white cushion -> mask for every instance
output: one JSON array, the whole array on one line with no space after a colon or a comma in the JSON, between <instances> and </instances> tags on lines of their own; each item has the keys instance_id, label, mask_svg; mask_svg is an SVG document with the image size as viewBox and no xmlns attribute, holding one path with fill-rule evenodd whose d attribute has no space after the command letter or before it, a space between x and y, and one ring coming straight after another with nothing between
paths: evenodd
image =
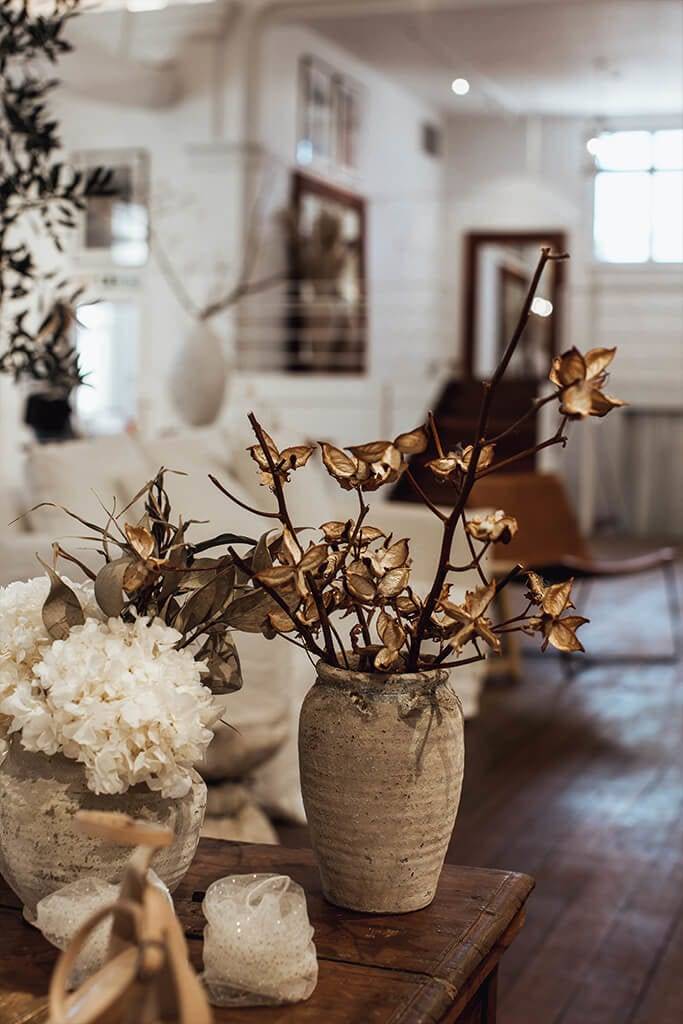
<instances>
[{"instance_id":1,"label":"white cushion","mask_svg":"<svg viewBox=\"0 0 683 1024\"><path fill-rule=\"evenodd\" d=\"M53 444L33 446L27 454L26 471L28 486L27 507L43 502L53 502L66 508L87 520L104 525L106 518L101 502L109 509L114 498L119 509L123 508L149 477L147 463L139 447L131 437L124 434ZM43 507L31 513L30 520L33 529L56 537L83 532L82 528L58 509Z\"/></svg>"},{"instance_id":2,"label":"white cushion","mask_svg":"<svg viewBox=\"0 0 683 1024\"><path fill-rule=\"evenodd\" d=\"M175 521L181 515L183 520L198 519L205 521L192 527L189 539L199 541L227 532L256 538L266 529L267 521L262 522L226 497L208 478L211 473L238 498L249 505L251 497L229 471L229 457L220 451L220 439L211 432L199 431L175 437L165 437L143 442L151 476L162 466L188 474L183 476L172 473L167 474L165 483L172 505Z\"/></svg>"}]
</instances>

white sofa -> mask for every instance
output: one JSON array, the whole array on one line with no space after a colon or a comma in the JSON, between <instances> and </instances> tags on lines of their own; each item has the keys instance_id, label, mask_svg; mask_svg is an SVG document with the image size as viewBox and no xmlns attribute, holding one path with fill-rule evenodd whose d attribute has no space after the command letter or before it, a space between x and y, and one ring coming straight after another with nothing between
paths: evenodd
<instances>
[{"instance_id":1,"label":"white sofa","mask_svg":"<svg viewBox=\"0 0 683 1024\"><path fill-rule=\"evenodd\" d=\"M247 503L266 509L272 500L268 491L259 485L254 464L244 449L252 440L246 427L220 428L152 439L120 435L28 448L22 485L11 489L5 486L0 494L0 510L6 522L41 502L52 501L73 510L87 520L103 523L106 517L102 502L109 508L114 498L120 509L162 465L189 475L169 475L166 480L176 515L209 520L192 531L200 539L225 531L253 536L259 528L253 516L225 498L207 479L211 472ZM226 717L240 728L240 720L252 722L262 694L269 694L268 706L277 718L273 703L286 707L290 723L289 736L276 755L254 772L253 790L267 811L296 820L302 820L296 761L296 723L301 702L312 681L312 667L303 652L281 640L267 641L259 635L241 635L238 640L245 686L241 693L226 698ZM83 540L72 539L85 531L57 508L41 507L0 531L0 585L41 573L35 554L48 559L52 542L58 539L86 562L89 558ZM384 501L381 492L371 495L373 510L368 520L397 537L410 537L415 589L423 590L437 560L441 532L436 516L423 506ZM341 491L315 458L295 474L287 492L294 522L315 526L331 519L340 519L355 512L356 496ZM461 698L467 716L476 715L484 668L475 664L455 673L451 682ZM463 574L459 587L476 586L476 576ZM277 434L291 444L298 441L282 427ZM468 560L464 550L455 554L456 563Z\"/></svg>"}]
</instances>

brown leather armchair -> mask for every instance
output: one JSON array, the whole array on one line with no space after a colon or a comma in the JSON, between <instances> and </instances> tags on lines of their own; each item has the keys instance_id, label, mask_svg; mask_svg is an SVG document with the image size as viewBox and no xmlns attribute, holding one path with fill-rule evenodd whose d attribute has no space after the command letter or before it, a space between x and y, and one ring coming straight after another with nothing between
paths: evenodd
<instances>
[{"instance_id":1,"label":"brown leather armchair","mask_svg":"<svg viewBox=\"0 0 683 1024\"><path fill-rule=\"evenodd\" d=\"M670 654L645 657L646 662L676 662L681 655L681 611L676 583L675 550L670 547L662 547L634 557L606 560L595 556L581 534L561 479L553 474L526 472L486 476L475 485L470 502L472 507L501 508L518 519L519 531L510 544L495 550L494 572L503 576L516 562L541 574L547 581L558 582L574 577L581 585L580 595L584 611L590 585L595 580L619 578L657 570L661 571L666 589L672 636L672 650ZM581 664L601 662L622 663L633 660L632 655L614 654L582 657ZM564 656L568 668L579 664L570 656ZM513 654L513 664L518 661Z\"/></svg>"}]
</instances>

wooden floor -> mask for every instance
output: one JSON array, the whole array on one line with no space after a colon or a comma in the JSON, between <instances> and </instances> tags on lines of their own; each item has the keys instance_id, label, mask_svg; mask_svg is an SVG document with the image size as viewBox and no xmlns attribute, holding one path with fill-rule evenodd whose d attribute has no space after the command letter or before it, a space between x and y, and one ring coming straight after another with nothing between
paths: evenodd
<instances>
[{"instance_id":1,"label":"wooden floor","mask_svg":"<svg viewBox=\"0 0 683 1024\"><path fill-rule=\"evenodd\" d=\"M637 660L629 666L593 666L566 682L555 657L525 659L524 680L520 685L488 683L479 718L466 726L466 775L463 798L448 858L452 862L525 871L537 878L525 928L502 963L499 1024L681 1024L683 1020L683 673L680 665L647 665L643 658L672 648L660 580L647 576L635 582L600 584L590 595L587 613L593 620L581 635L592 652L632 652ZM289 833L284 841L301 844L301 835Z\"/></svg>"}]
</instances>

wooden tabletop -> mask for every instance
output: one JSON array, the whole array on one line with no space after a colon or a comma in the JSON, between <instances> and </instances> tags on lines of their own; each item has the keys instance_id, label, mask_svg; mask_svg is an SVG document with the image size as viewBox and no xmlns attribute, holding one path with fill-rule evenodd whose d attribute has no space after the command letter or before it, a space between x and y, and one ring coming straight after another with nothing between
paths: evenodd
<instances>
[{"instance_id":1,"label":"wooden tabletop","mask_svg":"<svg viewBox=\"0 0 683 1024\"><path fill-rule=\"evenodd\" d=\"M323 1024L427 1024L456 1020L474 993L478 991L523 923L524 904L534 884L530 877L510 872L445 865L435 902L425 910L405 915L365 915L333 907L323 899L313 857L310 851L202 840L195 860L173 899L185 929L193 962L201 970L201 940L204 923L200 904L207 886L217 878L233 873L274 872L291 875L306 890L320 966L318 987L307 1002L289 1007L215 1010L216 1024ZM22 919L19 901L0 878L0 1024L38 1024L46 1019L45 997L56 951Z\"/></svg>"}]
</instances>

